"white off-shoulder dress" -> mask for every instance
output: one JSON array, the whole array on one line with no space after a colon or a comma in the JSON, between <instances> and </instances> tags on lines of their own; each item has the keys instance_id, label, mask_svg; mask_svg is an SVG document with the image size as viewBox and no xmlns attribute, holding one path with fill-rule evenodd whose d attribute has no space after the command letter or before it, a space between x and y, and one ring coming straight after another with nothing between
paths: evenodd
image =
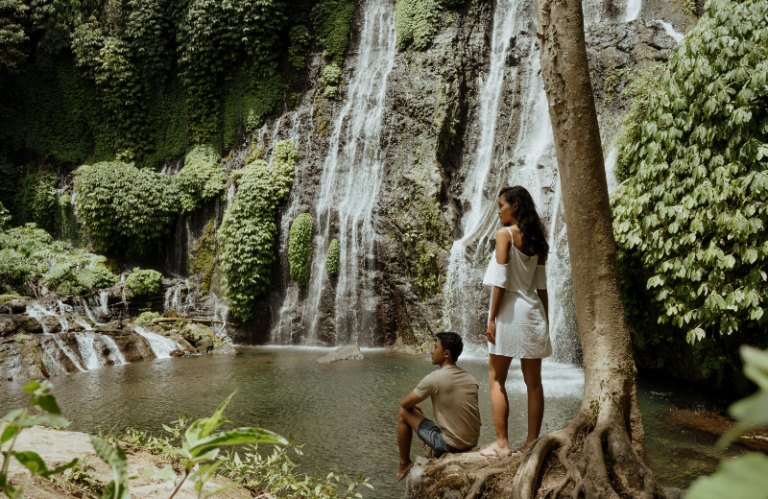
<instances>
[{"instance_id":1,"label":"white off-shoulder dress","mask_svg":"<svg viewBox=\"0 0 768 499\"><path fill-rule=\"evenodd\" d=\"M549 330L543 303L537 293L537 289L546 289L546 271L544 266L538 264L538 254L530 257L519 251L512 243L508 263L504 265L497 263L495 250L482 284L506 288L496 321L495 345L488 342L489 354L525 359L535 359L549 357L552 353ZM491 290L491 305L494 291Z\"/></svg>"}]
</instances>

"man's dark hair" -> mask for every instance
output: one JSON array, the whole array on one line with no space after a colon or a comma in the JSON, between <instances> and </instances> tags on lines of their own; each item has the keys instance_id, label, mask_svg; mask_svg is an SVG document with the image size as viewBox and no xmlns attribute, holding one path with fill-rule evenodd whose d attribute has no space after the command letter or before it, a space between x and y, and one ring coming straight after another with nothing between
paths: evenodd
<instances>
[{"instance_id":1,"label":"man's dark hair","mask_svg":"<svg viewBox=\"0 0 768 499\"><path fill-rule=\"evenodd\" d=\"M453 361L456 362L463 350L463 340L456 332L442 332L436 334L436 338L440 340L442 347L450 352Z\"/></svg>"}]
</instances>

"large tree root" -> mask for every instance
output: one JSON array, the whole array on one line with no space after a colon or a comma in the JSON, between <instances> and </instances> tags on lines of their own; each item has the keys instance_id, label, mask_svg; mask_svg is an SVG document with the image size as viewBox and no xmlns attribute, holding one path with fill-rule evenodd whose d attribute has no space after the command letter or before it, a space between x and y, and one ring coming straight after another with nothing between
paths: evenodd
<instances>
[{"instance_id":1,"label":"large tree root","mask_svg":"<svg viewBox=\"0 0 768 499\"><path fill-rule=\"evenodd\" d=\"M665 497L647 465L637 452L630 438L623 413L614 405L608 404L596 416L584 408L567 428L544 436L535 441L525 454L515 479L513 494L514 499L557 498L572 485L569 496L573 499L581 497L592 499L623 499L627 498L652 499ZM542 466L548 458L557 460L566 470L565 476L555 480L545 480L547 472L542 472Z\"/></svg>"}]
</instances>

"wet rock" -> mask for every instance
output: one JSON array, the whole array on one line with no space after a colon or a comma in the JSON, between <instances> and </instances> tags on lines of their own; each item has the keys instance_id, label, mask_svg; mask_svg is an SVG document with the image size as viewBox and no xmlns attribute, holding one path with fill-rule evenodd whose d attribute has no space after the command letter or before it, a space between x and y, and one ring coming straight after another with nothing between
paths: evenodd
<instances>
[{"instance_id":1,"label":"wet rock","mask_svg":"<svg viewBox=\"0 0 768 499\"><path fill-rule=\"evenodd\" d=\"M341 347L329 354L318 359L317 362L322 363L331 363L346 360L362 360L365 358L357 345L349 345L347 346Z\"/></svg>"},{"instance_id":2,"label":"wet rock","mask_svg":"<svg viewBox=\"0 0 768 499\"><path fill-rule=\"evenodd\" d=\"M667 498L668 499L683 499L686 495L686 491L682 489L671 487L663 487L663 491Z\"/></svg>"},{"instance_id":3,"label":"wet rock","mask_svg":"<svg viewBox=\"0 0 768 499\"><path fill-rule=\"evenodd\" d=\"M176 358L181 357L185 355L185 351L180 349L178 349L170 352L170 356Z\"/></svg>"},{"instance_id":4,"label":"wet rock","mask_svg":"<svg viewBox=\"0 0 768 499\"><path fill-rule=\"evenodd\" d=\"M211 349L213 348L213 341L211 337L207 337L198 341L196 344L197 351L202 352L206 352Z\"/></svg>"},{"instance_id":5,"label":"wet rock","mask_svg":"<svg viewBox=\"0 0 768 499\"><path fill-rule=\"evenodd\" d=\"M11 314L22 314L26 312L27 304L31 299L26 297L21 297L9 301L0 306L0 310L8 311Z\"/></svg>"},{"instance_id":6,"label":"wet rock","mask_svg":"<svg viewBox=\"0 0 768 499\"><path fill-rule=\"evenodd\" d=\"M213 354L222 355L233 355L231 356L237 355L237 351L235 350L234 346L229 343L225 341L221 341L218 347L213 350Z\"/></svg>"},{"instance_id":7,"label":"wet rock","mask_svg":"<svg viewBox=\"0 0 768 499\"><path fill-rule=\"evenodd\" d=\"M4 314L0 316L0 337L12 335L20 332L24 332L34 334L44 333L43 325L34 318L24 315L12 315ZM58 321L53 317L44 317L40 319L50 328L48 332L56 332L61 330L61 326Z\"/></svg>"}]
</instances>

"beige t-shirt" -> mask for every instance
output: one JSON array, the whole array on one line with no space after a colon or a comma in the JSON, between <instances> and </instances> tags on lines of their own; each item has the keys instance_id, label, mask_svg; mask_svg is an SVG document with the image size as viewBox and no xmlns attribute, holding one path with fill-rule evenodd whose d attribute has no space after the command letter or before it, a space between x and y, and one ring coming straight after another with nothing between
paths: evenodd
<instances>
[{"instance_id":1,"label":"beige t-shirt","mask_svg":"<svg viewBox=\"0 0 768 499\"><path fill-rule=\"evenodd\" d=\"M455 365L449 365L428 374L413 391L419 398L424 399L431 396L436 423L441 428L445 441L456 449L465 450L476 446L478 441L481 423L478 401L478 383L473 376Z\"/></svg>"}]
</instances>

